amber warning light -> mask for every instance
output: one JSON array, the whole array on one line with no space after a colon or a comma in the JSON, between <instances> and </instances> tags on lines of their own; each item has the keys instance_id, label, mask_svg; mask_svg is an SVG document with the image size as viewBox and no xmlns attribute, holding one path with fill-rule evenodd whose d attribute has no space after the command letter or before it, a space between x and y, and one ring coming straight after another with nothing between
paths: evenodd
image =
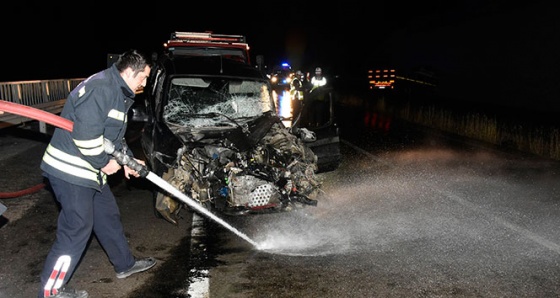
<instances>
[{"instance_id":1,"label":"amber warning light","mask_svg":"<svg viewBox=\"0 0 560 298\"><path fill-rule=\"evenodd\" d=\"M368 75L369 89L393 89L396 77L396 73L395 69L378 69L374 70L368 70Z\"/></svg>"}]
</instances>

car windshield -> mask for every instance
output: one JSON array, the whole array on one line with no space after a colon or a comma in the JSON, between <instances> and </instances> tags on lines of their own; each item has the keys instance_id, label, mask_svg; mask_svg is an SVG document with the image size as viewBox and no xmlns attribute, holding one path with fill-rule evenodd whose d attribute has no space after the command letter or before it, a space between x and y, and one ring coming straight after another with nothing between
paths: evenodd
<instances>
[{"instance_id":1,"label":"car windshield","mask_svg":"<svg viewBox=\"0 0 560 298\"><path fill-rule=\"evenodd\" d=\"M164 118L167 123L181 126L198 127L233 125L232 119L239 120L243 118L252 118L274 109L268 86L265 82L260 81L220 78L192 78L176 78L172 79L168 95L168 102L164 109Z\"/></svg>"}]
</instances>

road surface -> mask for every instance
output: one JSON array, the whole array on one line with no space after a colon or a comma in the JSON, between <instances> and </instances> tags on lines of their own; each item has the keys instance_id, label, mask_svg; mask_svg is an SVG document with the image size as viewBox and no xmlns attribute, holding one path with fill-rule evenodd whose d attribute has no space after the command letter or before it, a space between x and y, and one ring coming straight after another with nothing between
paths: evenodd
<instances>
[{"instance_id":1,"label":"road surface","mask_svg":"<svg viewBox=\"0 0 560 298\"><path fill-rule=\"evenodd\" d=\"M327 197L316 206L290 213L228 218L229 222L265 248L257 249L233 233L206 220L204 232L195 237L199 245L193 247L191 240L191 219L185 211L177 227L153 216L150 185L141 180L116 180L114 186L126 231L136 255L157 257L158 263L154 269L124 280L118 280L102 250L94 238L72 282L72 286L89 291L93 297L347 297L560 297L560 191L558 186L560 167L558 162L521 154L504 153L473 142L464 143L439 135L431 135L394 124L390 131L366 130L343 133L343 161L339 169L322 175ZM3 199L8 208L0 228L0 297L33 297L44 258L52 242L56 225L56 208L49 191L43 190L15 199ZM0 140L0 182L4 189L19 190L39 182L38 164L46 143L21 141L1 135ZM203 281L210 291L194 296L186 292L189 285ZM10 149L21 144L27 148L16 153ZM24 205L27 210L14 217L18 209Z\"/></svg>"}]
</instances>

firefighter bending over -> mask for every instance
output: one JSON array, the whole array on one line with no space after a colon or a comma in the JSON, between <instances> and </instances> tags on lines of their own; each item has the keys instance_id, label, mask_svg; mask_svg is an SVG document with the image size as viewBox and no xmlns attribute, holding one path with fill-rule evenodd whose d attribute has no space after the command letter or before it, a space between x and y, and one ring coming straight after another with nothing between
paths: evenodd
<instances>
[{"instance_id":1,"label":"firefighter bending over","mask_svg":"<svg viewBox=\"0 0 560 298\"><path fill-rule=\"evenodd\" d=\"M292 106L292 111L293 119L297 118L300 114L303 103L304 95L304 74L300 70L296 71L296 72L294 77L290 83L290 94Z\"/></svg>"}]
</instances>

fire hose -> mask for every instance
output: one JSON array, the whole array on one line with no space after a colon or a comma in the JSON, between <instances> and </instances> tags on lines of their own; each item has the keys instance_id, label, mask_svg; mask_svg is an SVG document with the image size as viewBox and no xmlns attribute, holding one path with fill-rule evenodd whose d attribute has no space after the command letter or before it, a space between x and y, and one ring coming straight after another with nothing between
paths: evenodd
<instances>
[{"instance_id":1,"label":"fire hose","mask_svg":"<svg viewBox=\"0 0 560 298\"><path fill-rule=\"evenodd\" d=\"M0 199L14 198L19 197L30 194L36 192L45 187L45 183L40 183L36 185L23 190L11 192L1 192L0 195Z\"/></svg>"},{"instance_id":2,"label":"fire hose","mask_svg":"<svg viewBox=\"0 0 560 298\"><path fill-rule=\"evenodd\" d=\"M143 178L147 179L176 197L198 212L203 214L225 227L256 247L258 247L258 244L226 222L212 213L201 205L151 171L144 165L139 163L134 159L120 151L116 150L112 142L108 139L104 139L104 144L105 152L113 156L120 165L125 165L134 170ZM73 122L68 119L59 116L52 113L31 107L11 102L0 100L0 111L3 111L41 121L71 132L73 129Z\"/></svg>"},{"instance_id":3,"label":"fire hose","mask_svg":"<svg viewBox=\"0 0 560 298\"><path fill-rule=\"evenodd\" d=\"M39 109L3 100L0 100L0 111L8 112L14 114L26 117L32 119L40 120L51 125L65 129L72 132L73 126L73 122L69 120L48 112ZM45 187L45 183L41 183L26 189L13 192L6 192L0 193L0 199L14 198L29 194L36 192Z\"/></svg>"}]
</instances>

